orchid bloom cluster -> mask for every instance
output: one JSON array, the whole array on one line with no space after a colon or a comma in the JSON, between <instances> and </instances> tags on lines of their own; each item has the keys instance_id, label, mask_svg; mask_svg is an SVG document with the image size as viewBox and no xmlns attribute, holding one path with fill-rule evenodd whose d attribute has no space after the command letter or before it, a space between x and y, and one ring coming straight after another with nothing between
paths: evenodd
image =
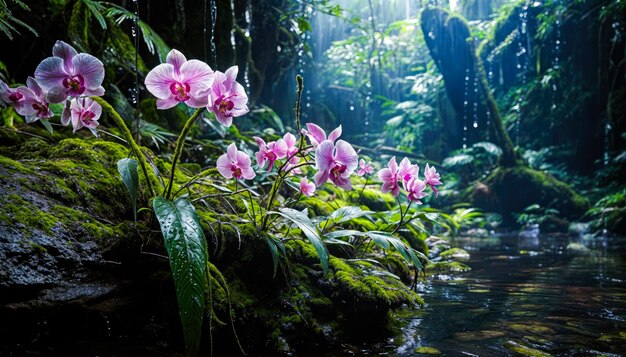
<instances>
[{"instance_id":1,"label":"orchid bloom cluster","mask_svg":"<svg viewBox=\"0 0 626 357\"><path fill-rule=\"evenodd\" d=\"M88 96L102 96L106 92L102 86L105 71L102 62L92 55L84 53L78 53L73 47L62 41L57 41L53 47L52 56L45 59L37 66L33 77L28 77L26 85L11 89L7 84L0 80L0 105L12 105L17 113L25 117L26 122L30 124L40 120L46 125L48 119L54 116L49 104L64 103L64 108L61 118L61 123L66 127L71 121L74 132L84 127L89 129L97 136L95 129L99 124L98 120L102 111L102 107Z\"/></svg>"},{"instance_id":2,"label":"orchid bloom cluster","mask_svg":"<svg viewBox=\"0 0 626 357\"><path fill-rule=\"evenodd\" d=\"M235 81L238 73L238 66L233 66L224 73L212 70L208 64L197 59L188 60L179 50L171 49L166 58L166 62L155 67L147 75L145 81L146 88L157 98L157 109L169 109L180 103L184 103L191 108L205 108L210 112L214 113L218 121L227 127L231 125L233 118L246 114L249 110L247 106L248 98L242 85Z\"/></svg>"},{"instance_id":3,"label":"orchid bloom cluster","mask_svg":"<svg viewBox=\"0 0 626 357\"><path fill-rule=\"evenodd\" d=\"M311 147L299 148L296 136L287 132L282 138L271 142L265 142L261 137L254 137L258 147L255 157L259 168L267 168L267 173L280 162L280 169L287 173L302 173L299 169L302 159L314 149L314 166L317 171L312 182L305 176L300 179L300 193L306 196L311 196L317 188L330 180L335 185L347 190L351 189L350 177L358 167L358 155L351 145L343 140L338 140L342 132L341 126L332 131L327 137L325 131L316 124L308 123L306 129L302 130L302 134L308 137ZM251 168L251 161L248 155L236 149L235 143L228 147L228 152L220 157L217 162L218 171L226 178L247 179L252 179L255 175ZM361 170L368 173L373 170L371 166L363 164Z\"/></svg>"},{"instance_id":4,"label":"orchid bloom cluster","mask_svg":"<svg viewBox=\"0 0 626 357\"><path fill-rule=\"evenodd\" d=\"M378 172L378 176L382 183L381 191L384 193L390 192L395 197L399 196L400 190L399 182L402 182L403 187L406 192L409 202L415 202L422 205L421 199L428 195L424 191L428 185L437 197L438 191L436 186L441 185L440 176L434 167L430 167L427 163L424 172L424 180L419 179L419 166L410 163L409 159L405 157L398 165L394 156L388 163L387 168L383 168Z\"/></svg>"}]
</instances>

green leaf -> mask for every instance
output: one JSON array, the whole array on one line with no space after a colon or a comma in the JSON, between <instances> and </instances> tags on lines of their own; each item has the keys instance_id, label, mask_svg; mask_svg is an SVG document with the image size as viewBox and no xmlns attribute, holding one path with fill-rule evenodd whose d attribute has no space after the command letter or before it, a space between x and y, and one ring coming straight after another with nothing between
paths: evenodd
<instances>
[{"instance_id":1,"label":"green leaf","mask_svg":"<svg viewBox=\"0 0 626 357\"><path fill-rule=\"evenodd\" d=\"M40 121L42 124L51 135L53 133L53 129L48 119L41 119Z\"/></svg>"},{"instance_id":2,"label":"green leaf","mask_svg":"<svg viewBox=\"0 0 626 357\"><path fill-rule=\"evenodd\" d=\"M375 213L372 211L363 211L360 207L354 206L345 206L347 207L342 207L334 211L329 217L329 219L337 220L337 223L347 222L347 221L364 216L366 216Z\"/></svg>"},{"instance_id":3,"label":"green leaf","mask_svg":"<svg viewBox=\"0 0 626 357\"><path fill-rule=\"evenodd\" d=\"M325 235L326 238L333 239L351 236L364 236L367 234L362 232L354 230L336 230L338 231L333 231L326 234Z\"/></svg>"},{"instance_id":4,"label":"green leaf","mask_svg":"<svg viewBox=\"0 0 626 357\"><path fill-rule=\"evenodd\" d=\"M420 258L427 260L427 258L423 253L419 252L408 246L398 238L387 232L377 231L367 232L366 235L371 238L374 243L384 249L390 249L391 246L409 263L414 265L417 269L422 270L423 266L420 260Z\"/></svg>"},{"instance_id":5,"label":"green leaf","mask_svg":"<svg viewBox=\"0 0 626 357\"><path fill-rule=\"evenodd\" d=\"M136 206L138 187L138 163L135 159L125 158L118 161L117 166L122 179L129 193L131 200L133 208L134 219L136 222L137 211Z\"/></svg>"},{"instance_id":6,"label":"green leaf","mask_svg":"<svg viewBox=\"0 0 626 357\"><path fill-rule=\"evenodd\" d=\"M271 255L273 262L273 276L275 276L277 272L278 265L280 260L280 252L285 256L286 252L283 242L279 239L275 237L269 235L265 237L266 241L270 250Z\"/></svg>"},{"instance_id":7,"label":"green leaf","mask_svg":"<svg viewBox=\"0 0 626 357\"><path fill-rule=\"evenodd\" d=\"M329 253L317 230L312 222L305 212L303 212L288 208L280 208L278 212L269 212L269 214L278 214L291 221L299 227L316 250L322 266L325 275L328 269Z\"/></svg>"},{"instance_id":8,"label":"green leaf","mask_svg":"<svg viewBox=\"0 0 626 357\"><path fill-rule=\"evenodd\" d=\"M104 18L102 14L102 13L105 9L100 3L90 0L81 0L96 19L103 30L108 28L107 27L106 21Z\"/></svg>"},{"instance_id":9,"label":"green leaf","mask_svg":"<svg viewBox=\"0 0 626 357\"><path fill-rule=\"evenodd\" d=\"M207 282L206 264L208 260L206 242L194 207L186 198L179 198L172 202L161 197L155 197L153 204L153 208L159 222L168 254L178 301L179 310L185 339L186 350L188 356L195 356L199 347L205 304L204 288Z\"/></svg>"}]
</instances>

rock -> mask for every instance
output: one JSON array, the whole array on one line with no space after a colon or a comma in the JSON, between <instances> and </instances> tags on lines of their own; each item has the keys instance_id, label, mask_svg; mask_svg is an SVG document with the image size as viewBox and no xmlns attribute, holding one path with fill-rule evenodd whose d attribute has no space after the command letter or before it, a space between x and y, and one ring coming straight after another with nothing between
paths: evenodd
<instances>
[{"instance_id":1,"label":"rock","mask_svg":"<svg viewBox=\"0 0 626 357\"><path fill-rule=\"evenodd\" d=\"M422 347L417 347L414 351L416 354L421 355L440 355L441 353L440 351L436 349L431 347L421 346Z\"/></svg>"},{"instance_id":2,"label":"rock","mask_svg":"<svg viewBox=\"0 0 626 357\"><path fill-rule=\"evenodd\" d=\"M465 342L468 341L476 341L497 338L501 337L506 335L503 331L487 330L483 330L481 331L475 331L456 333L453 335L454 339Z\"/></svg>"},{"instance_id":3,"label":"rock","mask_svg":"<svg viewBox=\"0 0 626 357\"><path fill-rule=\"evenodd\" d=\"M550 334L554 334L555 332L554 330L546 326L530 322L526 323L513 323L507 324L508 328L515 331L533 334L539 334L543 335Z\"/></svg>"},{"instance_id":4,"label":"rock","mask_svg":"<svg viewBox=\"0 0 626 357\"><path fill-rule=\"evenodd\" d=\"M466 250L459 248L452 248L447 250L440 253L439 256L441 259L445 260L462 261L466 261L470 259L470 255Z\"/></svg>"},{"instance_id":5,"label":"rock","mask_svg":"<svg viewBox=\"0 0 626 357\"><path fill-rule=\"evenodd\" d=\"M503 344L503 347L507 349L512 352L519 354L523 356L542 357L547 357L551 356L551 355L543 351L526 346L514 341L508 341Z\"/></svg>"},{"instance_id":6,"label":"rock","mask_svg":"<svg viewBox=\"0 0 626 357\"><path fill-rule=\"evenodd\" d=\"M591 254L591 251L584 245L580 243L578 243L572 242L567 245L566 249L568 254L571 255L582 256Z\"/></svg>"},{"instance_id":7,"label":"rock","mask_svg":"<svg viewBox=\"0 0 626 357\"><path fill-rule=\"evenodd\" d=\"M538 204L543 207L557 207L562 217L569 219L576 219L583 215L589 206L589 202L582 196L576 192L568 185L543 172L535 170L522 166L509 167L511 168L501 167L495 170L480 184L488 187L490 189L481 191L471 187L465 192L470 202L488 212L496 212L502 214L505 223L511 225L516 223L510 212L521 212L527 207L533 204ZM514 189L521 187L525 189Z\"/></svg>"}]
</instances>

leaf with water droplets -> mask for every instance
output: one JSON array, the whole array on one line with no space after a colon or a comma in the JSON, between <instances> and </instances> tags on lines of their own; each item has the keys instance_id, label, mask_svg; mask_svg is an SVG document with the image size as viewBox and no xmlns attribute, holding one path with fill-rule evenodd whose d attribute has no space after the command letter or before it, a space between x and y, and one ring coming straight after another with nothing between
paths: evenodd
<instances>
[{"instance_id":1,"label":"leaf with water droplets","mask_svg":"<svg viewBox=\"0 0 626 357\"><path fill-rule=\"evenodd\" d=\"M137 211L136 206L138 187L138 163L135 159L125 158L118 161L117 166L122 179L129 193L131 200L133 208L134 219L136 222L136 215Z\"/></svg>"},{"instance_id":2,"label":"leaf with water droplets","mask_svg":"<svg viewBox=\"0 0 626 357\"><path fill-rule=\"evenodd\" d=\"M204 312L204 288L206 281L206 265L208 260L206 243L195 208L186 198L179 198L173 202L161 197L156 197L153 203L154 211L160 224L165 244L168 254L177 297L180 315L184 333L187 355L194 356L197 352L200 343L202 323Z\"/></svg>"}]
</instances>

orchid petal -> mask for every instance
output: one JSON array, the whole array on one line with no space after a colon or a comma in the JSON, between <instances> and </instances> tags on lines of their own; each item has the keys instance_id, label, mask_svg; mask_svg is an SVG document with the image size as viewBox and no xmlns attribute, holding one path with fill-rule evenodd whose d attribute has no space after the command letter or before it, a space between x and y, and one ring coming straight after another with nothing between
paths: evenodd
<instances>
[{"instance_id":1,"label":"orchid petal","mask_svg":"<svg viewBox=\"0 0 626 357\"><path fill-rule=\"evenodd\" d=\"M76 56L78 53L73 47L66 43L62 41L58 40L53 47L52 54L53 52L53 56L58 57L62 59L65 70L69 73L73 71L74 67L73 68L72 58Z\"/></svg>"},{"instance_id":2,"label":"orchid petal","mask_svg":"<svg viewBox=\"0 0 626 357\"><path fill-rule=\"evenodd\" d=\"M342 126L340 125L329 134L328 139L329 140L334 142L335 141L341 136L342 132Z\"/></svg>"},{"instance_id":3,"label":"orchid petal","mask_svg":"<svg viewBox=\"0 0 626 357\"><path fill-rule=\"evenodd\" d=\"M220 156L217 160L216 165L218 170L221 175L228 179L232 178L231 162L228 158L226 154Z\"/></svg>"},{"instance_id":4,"label":"orchid petal","mask_svg":"<svg viewBox=\"0 0 626 357\"><path fill-rule=\"evenodd\" d=\"M283 139L289 148L294 147L296 143L297 139L296 138L293 134L289 133L286 133L283 137Z\"/></svg>"},{"instance_id":5,"label":"orchid petal","mask_svg":"<svg viewBox=\"0 0 626 357\"><path fill-rule=\"evenodd\" d=\"M174 66L168 63L164 63L166 64L161 64L152 69L147 75L145 81L146 89L156 97L160 99L166 99L172 96L170 88L171 84L176 82L174 78Z\"/></svg>"},{"instance_id":6,"label":"orchid petal","mask_svg":"<svg viewBox=\"0 0 626 357\"><path fill-rule=\"evenodd\" d=\"M29 76L27 79L26 83L28 88L34 93L36 97L41 98L45 97L44 96L44 92L43 91L34 78Z\"/></svg>"},{"instance_id":7,"label":"orchid petal","mask_svg":"<svg viewBox=\"0 0 626 357\"><path fill-rule=\"evenodd\" d=\"M180 70L179 81L189 85L193 94L196 94L210 88L213 72L207 64L198 60L191 60L182 64Z\"/></svg>"},{"instance_id":8,"label":"orchid petal","mask_svg":"<svg viewBox=\"0 0 626 357\"><path fill-rule=\"evenodd\" d=\"M156 108L162 110L169 109L175 106L180 102L173 97L169 97L171 98L161 99L157 99L156 102Z\"/></svg>"},{"instance_id":9,"label":"orchid petal","mask_svg":"<svg viewBox=\"0 0 626 357\"><path fill-rule=\"evenodd\" d=\"M226 79L224 83L226 87L226 88L230 88L233 83L235 83L238 73L238 66L233 66L226 70L225 75Z\"/></svg>"},{"instance_id":10,"label":"orchid petal","mask_svg":"<svg viewBox=\"0 0 626 357\"><path fill-rule=\"evenodd\" d=\"M329 176L329 172L328 170L324 170L322 171L318 171L314 176L314 181L316 185L318 187L322 185L328 180Z\"/></svg>"},{"instance_id":11,"label":"orchid petal","mask_svg":"<svg viewBox=\"0 0 626 357\"><path fill-rule=\"evenodd\" d=\"M237 151L236 156L236 161L237 165L241 167L243 169L251 166L251 160L249 156L243 152L241 151ZM233 145L235 144L230 144Z\"/></svg>"},{"instance_id":12,"label":"orchid petal","mask_svg":"<svg viewBox=\"0 0 626 357\"><path fill-rule=\"evenodd\" d=\"M80 75L83 77L85 88L92 89L101 86L105 75L103 63L95 57L89 54L81 53L72 58L72 62L74 66L74 75Z\"/></svg>"},{"instance_id":13,"label":"orchid petal","mask_svg":"<svg viewBox=\"0 0 626 357\"><path fill-rule=\"evenodd\" d=\"M321 171L327 171L333 163L334 159L333 150L334 152L334 146L332 142L324 139L316 149L316 168Z\"/></svg>"},{"instance_id":14,"label":"orchid petal","mask_svg":"<svg viewBox=\"0 0 626 357\"><path fill-rule=\"evenodd\" d=\"M286 157L287 153L288 147L284 140L282 139L278 139L280 140L277 140L273 150L277 157L277 159L282 159Z\"/></svg>"},{"instance_id":15,"label":"orchid petal","mask_svg":"<svg viewBox=\"0 0 626 357\"><path fill-rule=\"evenodd\" d=\"M86 89L83 95L88 96L102 96L105 94L105 90L104 87L100 86L94 89Z\"/></svg>"},{"instance_id":16,"label":"orchid petal","mask_svg":"<svg viewBox=\"0 0 626 357\"><path fill-rule=\"evenodd\" d=\"M192 108L199 108L206 107L208 103L208 97L206 96L196 96L190 95L189 99L184 102L186 105Z\"/></svg>"},{"instance_id":17,"label":"orchid petal","mask_svg":"<svg viewBox=\"0 0 626 357\"><path fill-rule=\"evenodd\" d=\"M242 174L243 178L248 179L248 180L252 179L257 175L251 167L244 167L246 168L242 168Z\"/></svg>"},{"instance_id":18,"label":"orchid petal","mask_svg":"<svg viewBox=\"0 0 626 357\"><path fill-rule=\"evenodd\" d=\"M313 123L307 123L307 128L309 135L309 136L313 137L319 145L322 141L326 140L326 134L324 130L322 128L317 125Z\"/></svg>"},{"instance_id":19,"label":"orchid petal","mask_svg":"<svg viewBox=\"0 0 626 357\"><path fill-rule=\"evenodd\" d=\"M335 160L343 163L347 167L346 171L351 173L357 168L358 164L358 156L356 152L352 146L347 142L343 140L339 140L336 144Z\"/></svg>"},{"instance_id":20,"label":"orchid petal","mask_svg":"<svg viewBox=\"0 0 626 357\"><path fill-rule=\"evenodd\" d=\"M173 67L174 73L176 73L176 75L180 75L181 71L181 68L186 61L187 63L187 60L185 56L179 51L175 49L172 49L168 54L166 58L166 62L167 64L171 64Z\"/></svg>"},{"instance_id":21,"label":"orchid petal","mask_svg":"<svg viewBox=\"0 0 626 357\"><path fill-rule=\"evenodd\" d=\"M227 158L233 163L237 162L237 153L238 151L236 146L235 143L231 143L227 148Z\"/></svg>"},{"instance_id":22,"label":"orchid petal","mask_svg":"<svg viewBox=\"0 0 626 357\"><path fill-rule=\"evenodd\" d=\"M395 155L388 163L388 168L392 171L390 172L394 173L394 174L398 172L398 164L397 166Z\"/></svg>"},{"instance_id":23,"label":"orchid petal","mask_svg":"<svg viewBox=\"0 0 626 357\"><path fill-rule=\"evenodd\" d=\"M37 67L35 71L35 77L38 83L44 91L48 91L49 92L57 90L63 90L63 80L68 76L63 67L63 60L58 57L48 57L41 62Z\"/></svg>"},{"instance_id":24,"label":"orchid petal","mask_svg":"<svg viewBox=\"0 0 626 357\"><path fill-rule=\"evenodd\" d=\"M219 112L214 112L217 120L218 120L218 122L227 127L230 127L232 124L232 120L233 120L232 116L226 116L222 114Z\"/></svg>"}]
</instances>

